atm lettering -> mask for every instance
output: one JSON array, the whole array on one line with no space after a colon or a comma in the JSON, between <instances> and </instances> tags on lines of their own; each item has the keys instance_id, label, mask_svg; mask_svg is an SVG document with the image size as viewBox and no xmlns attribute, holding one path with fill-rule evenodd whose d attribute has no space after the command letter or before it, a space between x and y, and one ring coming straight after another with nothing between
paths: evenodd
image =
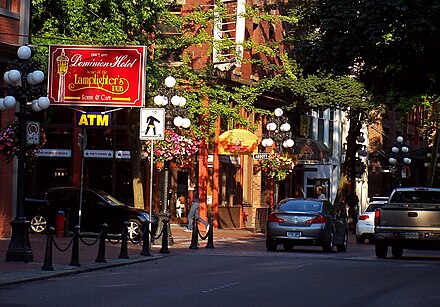
<instances>
[{"instance_id":1,"label":"atm lettering","mask_svg":"<svg viewBox=\"0 0 440 307\"><path fill-rule=\"evenodd\" d=\"M104 127L108 127L109 125L109 118L110 118L109 114L96 114L84 113L80 115L78 122L78 126L87 126Z\"/></svg>"}]
</instances>

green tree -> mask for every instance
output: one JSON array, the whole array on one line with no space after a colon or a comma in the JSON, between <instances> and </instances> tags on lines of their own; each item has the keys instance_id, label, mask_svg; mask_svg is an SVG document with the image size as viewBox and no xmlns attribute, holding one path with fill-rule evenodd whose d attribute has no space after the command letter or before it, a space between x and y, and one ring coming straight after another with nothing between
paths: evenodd
<instances>
[{"instance_id":1,"label":"green tree","mask_svg":"<svg viewBox=\"0 0 440 307\"><path fill-rule=\"evenodd\" d=\"M396 106L397 111L407 113L416 106L424 105L430 117L425 120L429 123L436 122L436 112L430 112L430 105L436 105L440 95L440 60L438 56L440 49L440 3L433 1L416 1L398 0L376 1L353 1L339 0L330 2L322 1L299 1L294 13L301 17L292 40L296 45L295 56L307 73L328 72L338 75L353 74L375 95L373 100ZM431 139L433 143L438 143L439 129L438 125L429 125L424 124L425 136ZM433 145L433 154L438 150ZM429 172L434 177L434 168ZM434 181L430 177L429 182Z\"/></svg>"}]
</instances>

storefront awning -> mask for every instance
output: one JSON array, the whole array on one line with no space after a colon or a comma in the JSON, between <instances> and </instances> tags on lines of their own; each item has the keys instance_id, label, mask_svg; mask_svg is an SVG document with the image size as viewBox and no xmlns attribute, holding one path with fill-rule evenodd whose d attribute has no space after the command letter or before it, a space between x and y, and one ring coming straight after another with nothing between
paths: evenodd
<instances>
[{"instance_id":1,"label":"storefront awning","mask_svg":"<svg viewBox=\"0 0 440 307\"><path fill-rule=\"evenodd\" d=\"M242 129L233 129L225 132L220 135L219 138L218 154L223 155L250 155L258 152L258 137L250 131Z\"/></svg>"},{"instance_id":2,"label":"storefront awning","mask_svg":"<svg viewBox=\"0 0 440 307\"><path fill-rule=\"evenodd\" d=\"M300 138L296 138L295 143L294 151L298 158L297 163L302 164L306 164L319 163L328 160L329 156L329 149L324 143L319 141L306 138L298 137Z\"/></svg>"}]
</instances>

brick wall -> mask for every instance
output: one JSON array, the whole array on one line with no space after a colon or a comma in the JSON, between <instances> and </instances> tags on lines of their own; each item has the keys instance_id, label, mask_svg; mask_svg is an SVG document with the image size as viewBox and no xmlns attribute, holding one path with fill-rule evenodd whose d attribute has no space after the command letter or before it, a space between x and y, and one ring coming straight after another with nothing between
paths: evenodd
<instances>
[{"instance_id":1,"label":"brick wall","mask_svg":"<svg viewBox=\"0 0 440 307\"><path fill-rule=\"evenodd\" d=\"M1 31L0 36L0 42L2 43L16 45L18 44L19 40L18 36L20 23L20 14L19 16L20 8L20 1L12 1L12 7L10 11L5 10L6 4L6 0L0 0L0 27Z\"/></svg>"},{"instance_id":2,"label":"brick wall","mask_svg":"<svg viewBox=\"0 0 440 307\"><path fill-rule=\"evenodd\" d=\"M0 44L6 46L7 50L3 50L0 59L4 63L0 63L0 76L3 76L5 64L8 61L7 54L15 54L15 47L10 47L19 45L19 40L20 14L20 1L12 1L12 6L10 10L6 11L6 0L0 0ZM0 238L5 238L10 237L11 233L10 222L13 217L13 195L14 191L12 182L13 178L13 162L7 163L0 154ZM6 125L15 121L14 110L9 110L7 111L0 112L0 129L5 127ZM0 97L3 97L2 93L0 93ZM14 52L8 48L14 49Z\"/></svg>"},{"instance_id":3,"label":"brick wall","mask_svg":"<svg viewBox=\"0 0 440 307\"><path fill-rule=\"evenodd\" d=\"M13 192L12 177L13 179L13 162L7 163L0 154L0 238L10 237L11 231L10 226L10 222L13 216L12 208ZM8 110L0 113L0 128L4 128L8 123L14 122L15 118L14 114L14 110Z\"/></svg>"}]
</instances>

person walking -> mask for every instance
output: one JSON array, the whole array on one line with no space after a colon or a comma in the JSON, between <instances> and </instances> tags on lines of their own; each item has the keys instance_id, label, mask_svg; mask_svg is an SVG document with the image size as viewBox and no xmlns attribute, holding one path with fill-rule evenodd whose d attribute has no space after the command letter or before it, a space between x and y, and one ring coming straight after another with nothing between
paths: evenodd
<instances>
[{"instance_id":1,"label":"person walking","mask_svg":"<svg viewBox=\"0 0 440 307\"><path fill-rule=\"evenodd\" d=\"M316 189L316 197L319 199L326 199L326 195L323 192L323 187L321 186L317 186Z\"/></svg>"},{"instance_id":2,"label":"person walking","mask_svg":"<svg viewBox=\"0 0 440 307\"><path fill-rule=\"evenodd\" d=\"M176 201L176 212L177 218L182 218L184 216L185 210L185 201L186 201L184 196L182 194Z\"/></svg>"},{"instance_id":3,"label":"person walking","mask_svg":"<svg viewBox=\"0 0 440 307\"><path fill-rule=\"evenodd\" d=\"M302 187L303 186L298 185L296 188L295 193L295 198L306 198L305 192L304 191Z\"/></svg>"},{"instance_id":4,"label":"person walking","mask_svg":"<svg viewBox=\"0 0 440 307\"><path fill-rule=\"evenodd\" d=\"M200 221L206 228L206 234L209 230L210 226L208 222L207 222L199 216L200 201L198 195L195 190L194 196L195 194L188 216L188 225L187 229L183 230L186 232L192 232L193 226L194 218L198 221Z\"/></svg>"}]
</instances>

